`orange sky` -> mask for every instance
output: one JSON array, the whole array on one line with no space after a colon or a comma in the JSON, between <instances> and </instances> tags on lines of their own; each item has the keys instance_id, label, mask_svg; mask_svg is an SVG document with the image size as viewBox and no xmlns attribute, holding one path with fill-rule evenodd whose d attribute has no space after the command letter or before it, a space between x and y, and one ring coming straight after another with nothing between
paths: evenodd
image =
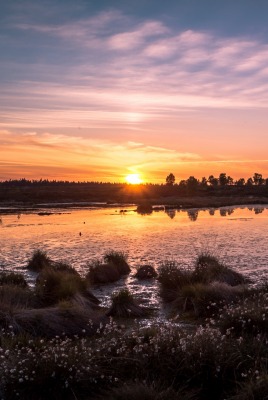
<instances>
[{"instance_id":1,"label":"orange sky","mask_svg":"<svg viewBox=\"0 0 268 400\"><path fill-rule=\"evenodd\" d=\"M115 2L113 8L105 2L97 9L79 1L76 6L67 1L64 13L59 19L60 1L54 1L48 12L41 3L28 0L24 7L13 7L7 3L3 8L0 32L5 40L0 43L3 73L0 78L0 139L0 180L20 178L37 179L41 178L74 180L123 181L128 174L140 174L144 181L162 183L171 171L179 181L193 175L198 178L212 174L216 176L223 172L235 178L247 178L258 172L268 177L268 112L268 48L267 31L261 8L253 16L248 2L232 4L227 0L224 11L231 18L224 21L220 10L215 8L208 15L195 0L187 7L180 1L170 1L170 11L165 14L160 6L146 12L138 1L135 9ZM232 22L230 11L235 7L238 19ZM252 25L245 24L250 20Z\"/></svg>"}]
</instances>

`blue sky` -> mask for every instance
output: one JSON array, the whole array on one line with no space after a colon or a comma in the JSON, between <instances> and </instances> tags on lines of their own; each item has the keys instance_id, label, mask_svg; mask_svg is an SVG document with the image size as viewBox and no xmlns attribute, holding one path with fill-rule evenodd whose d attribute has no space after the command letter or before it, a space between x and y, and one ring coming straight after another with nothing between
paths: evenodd
<instances>
[{"instance_id":1,"label":"blue sky","mask_svg":"<svg viewBox=\"0 0 268 400\"><path fill-rule=\"evenodd\" d=\"M59 179L122 180L127 173L139 173L147 180L161 182L171 170L180 179L193 175L198 177L225 172L235 177L252 175L255 171L268 175L267 150L268 145L267 122L268 86L268 31L267 27L268 1L230 1L195 0L175 1L22 1L1 1L0 28L1 73L0 78L0 132L2 144L0 151L0 180L24 176L30 178L46 177Z\"/></svg>"}]
</instances>

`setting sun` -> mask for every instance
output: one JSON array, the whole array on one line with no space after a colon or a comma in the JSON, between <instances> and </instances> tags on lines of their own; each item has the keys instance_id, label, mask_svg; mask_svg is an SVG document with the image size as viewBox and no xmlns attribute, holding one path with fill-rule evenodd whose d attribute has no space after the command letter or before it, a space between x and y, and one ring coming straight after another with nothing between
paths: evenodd
<instances>
[{"instance_id":1,"label":"setting sun","mask_svg":"<svg viewBox=\"0 0 268 400\"><path fill-rule=\"evenodd\" d=\"M140 178L139 174L130 174L125 177L127 178L125 178L127 183L132 184L138 184L142 183L142 179Z\"/></svg>"}]
</instances>

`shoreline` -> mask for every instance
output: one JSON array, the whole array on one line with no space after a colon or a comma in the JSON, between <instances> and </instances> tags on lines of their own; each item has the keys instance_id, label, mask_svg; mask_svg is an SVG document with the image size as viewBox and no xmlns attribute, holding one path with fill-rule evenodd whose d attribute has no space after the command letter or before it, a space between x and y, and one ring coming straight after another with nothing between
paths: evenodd
<instances>
[{"instance_id":1,"label":"shoreline","mask_svg":"<svg viewBox=\"0 0 268 400\"><path fill-rule=\"evenodd\" d=\"M185 197L181 198L175 197L169 198L149 199L139 202L95 202L76 202L78 201L64 202L29 203L11 202L4 202L0 203L0 215L27 213L35 213L41 215L57 214L57 210L73 210L86 209L90 210L106 208L113 208L136 207L140 204L151 204L154 211L159 211L159 208L168 209L186 210L191 209L202 209L228 207L255 206L268 206L268 197L249 196L217 197L208 196L204 197Z\"/></svg>"}]
</instances>

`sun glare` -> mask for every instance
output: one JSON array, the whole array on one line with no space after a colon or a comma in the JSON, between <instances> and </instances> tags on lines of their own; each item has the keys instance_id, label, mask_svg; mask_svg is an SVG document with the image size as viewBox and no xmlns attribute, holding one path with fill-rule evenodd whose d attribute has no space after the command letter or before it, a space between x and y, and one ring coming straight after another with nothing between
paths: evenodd
<instances>
[{"instance_id":1,"label":"sun glare","mask_svg":"<svg viewBox=\"0 0 268 400\"><path fill-rule=\"evenodd\" d=\"M132 184L138 184L142 183L142 179L140 178L139 174L130 174L125 177L127 178L125 178L127 183Z\"/></svg>"}]
</instances>

